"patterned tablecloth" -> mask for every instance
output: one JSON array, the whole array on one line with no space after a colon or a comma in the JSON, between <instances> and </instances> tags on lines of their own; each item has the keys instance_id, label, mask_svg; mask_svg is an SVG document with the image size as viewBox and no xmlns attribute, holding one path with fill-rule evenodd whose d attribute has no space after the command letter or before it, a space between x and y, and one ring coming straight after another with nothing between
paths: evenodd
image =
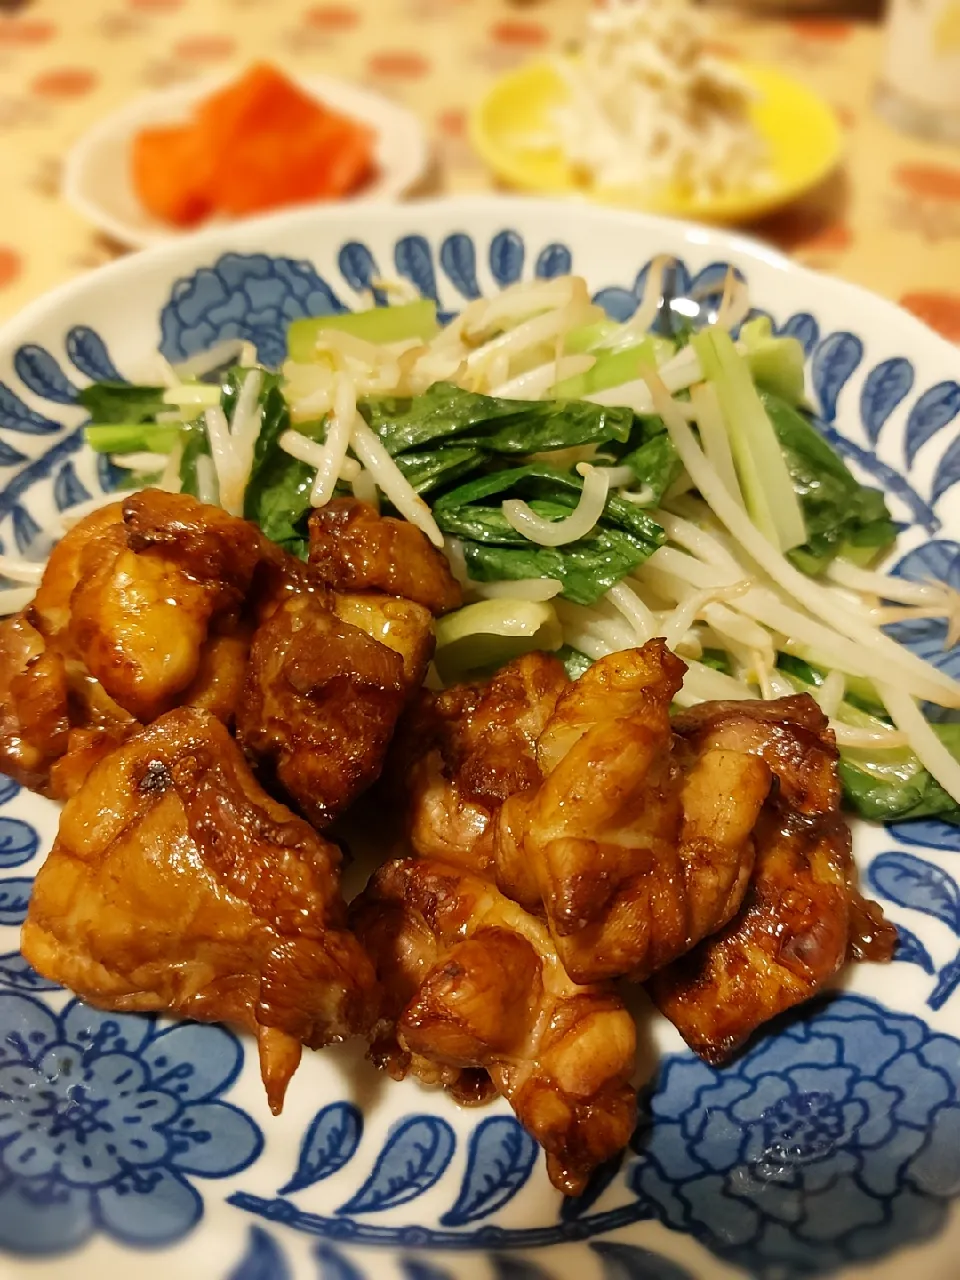
<instances>
[{"instance_id":1,"label":"patterned tablecloth","mask_svg":"<svg viewBox=\"0 0 960 1280\"><path fill-rule=\"evenodd\" d=\"M67 277L110 259L121 252L65 205L58 192L61 159L74 140L92 123L136 93L257 57L356 79L404 102L419 112L434 142L436 163L430 189L444 192L485 191L494 183L465 138L466 110L497 74L572 38L581 27L586 0L358 0L313 4L300 0L37 0L0 20L0 318ZM875 25L820 18L763 21L723 11L716 16L717 47L731 54L776 62L817 89L836 106L849 133L845 168L804 201L750 229L809 265L846 277L903 303L945 334L960 342L960 152L899 135L872 114L871 104L881 51L881 32Z\"/></svg>"}]
</instances>

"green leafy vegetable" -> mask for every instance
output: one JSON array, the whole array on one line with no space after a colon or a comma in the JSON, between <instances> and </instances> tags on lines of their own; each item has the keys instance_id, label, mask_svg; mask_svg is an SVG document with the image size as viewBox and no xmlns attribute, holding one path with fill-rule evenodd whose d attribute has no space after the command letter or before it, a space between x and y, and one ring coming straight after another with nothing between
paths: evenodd
<instances>
[{"instance_id":1,"label":"green leafy vegetable","mask_svg":"<svg viewBox=\"0 0 960 1280\"><path fill-rule=\"evenodd\" d=\"M276 441L290 425L288 407L275 380L261 394L262 426L255 445L252 469L244 497L244 516L258 524L264 534L293 554L305 559L308 543L307 520L311 509L310 494L316 470L284 452ZM297 430L310 438L323 439L323 422L298 424Z\"/></svg>"},{"instance_id":2,"label":"green leafy vegetable","mask_svg":"<svg viewBox=\"0 0 960 1280\"><path fill-rule=\"evenodd\" d=\"M923 818L938 818L954 825L960 825L960 806L925 769L905 770L903 777L887 776L880 778L857 766L846 752L841 752L839 772L847 803L860 817L879 822L899 822ZM933 724L934 730L956 759L960 760L960 723Z\"/></svg>"},{"instance_id":3,"label":"green leafy vegetable","mask_svg":"<svg viewBox=\"0 0 960 1280\"><path fill-rule=\"evenodd\" d=\"M514 415L504 415L498 426L477 436L477 444L492 452L502 454L532 454L593 444L600 445L613 441L624 443L628 440L634 416L630 408L595 405L582 401L551 401L519 402L501 401L502 405L515 404Z\"/></svg>"},{"instance_id":4,"label":"green leafy vegetable","mask_svg":"<svg viewBox=\"0 0 960 1280\"><path fill-rule=\"evenodd\" d=\"M199 498L200 487L198 483L197 464L199 457L211 457L208 435L202 422L192 424L183 430L183 449L180 462L180 471L181 491Z\"/></svg>"},{"instance_id":5,"label":"green leafy vegetable","mask_svg":"<svg viewBox=\"0 0 960 1280\"><path fill-rule=\"evenodd\" d=\"M156 414L171 409L164 399L165 388L154 386L138 386L125 383L104 381L82 388L77 394L77 402L88 410L94 422L101 424L133 424L145 422L155 418Z\"/></svg>"},{"instance_id":6,"label":"green leafy vegetable","mask_svg":"<svg viewBox=\"0 0 960 1280\"><path fill-rule=\"evenodd\" d=\"M158 424L147 422L127 422L112 424L90 424L84 430L85 441L98 453L119 454L143 451L158 453L170 453L180 437L182 428L178 425Z\"/></svg>"},{"instance_id":7,"label":"green leafy vegetable","mask_svg":"<svg viewBox=\"0 0 960 1280\"><path fill-rule=\"evenodd\" d=\"M895 822L934 817L960 826L960 806L931 776L911 749L901 747L883 750L842 748L840 752L839 773L846 803L861 817L878 822ZM848 692L836 715L845 722L876 726L877 721L890 722L884 711L876 703ZM790 655L779 654L777 666L787 674L798 691L811 691L824 682L825 674L814 666ZM960 722L935 723L930 726L956 759L960 760Z\"/></svg>"},{"instance_id":8,"label":"green leafy vegetable","mask_svg":"<svg viewBox=\"0 0 960 1280\"><path fill-rule=\"evenodd\" d=\"M598 525L590 536L560 548L542 547L525 540L522 546L476 541L465 538L462 544L469 577L481 582L545 577L561 581L565 598L583 605L593 605L613 586L651 555L650 545L623 530ZM556 518L566 513L566 509L556 504L536 503L533 508L546 518ZM444 520L437 516L440 527L446 531Z\"/></svg>"},{"instance_id":9,"label":"green leafy vegetable","mask_svg":"<svg viewBox=\"0 0 960 1280\"><path fill-rule=\"evenodd\" d=\"M413 338L428 342L438 331L435 302L429 299L421 299L407 304L304 318L293 321L288 328L288 353L294 361L305 363L317 360L316 343L322 332L333 330L343 332L372 343L391 343Z\"/></svg>"},{"instance_id":10,"label":"green leafy vegetable","mask_svg":"<svg viewBox=\"0 0 960 1280\"><path fill-rule=\"evenodd\" d=\"M719 649L707 648L702 651L699 660L701 664L728 675L734 675L733 664L729 654L725 650Z\"/></svg>"},{"instance_id":11,"label":"green leafy vegetable","mask_svg":"<svg viewBox=\"0 0 960 1280\"><path fill-rule=\"evenodd\" d=\"M423 495L451 483L476 469L485 462L486 456L482 450L469 446L456 445L423 452L412 452L400 455L394 458L398 468L418 494Z\"/></svg>"},{"instance_id":12,"label":"green leafy vegetable","mask_svg":"<svg viewBox=\"0 0 960 1280\"><path fill-rule=\"evenodd\" d=\"M632 411L622 407L611 408L581 402L504 400L463 390L451 383L436 383L422 395L410 398L385 397L370 399L359 406L362 414L392 456L471 433L471 439L461 442L494 453L525 454L617 440L626 443L633 421Z\"/></svg>"},{"instance_id":13,"label":"green leafy vegetable","mask_svg":"<svg viewBox=\"0 0 960 1280\"><path fill-rule=\"evenodd\" d=\"M867 678L845 675L844 701L851 706L877 719L888 720L886 709L876 692L873 683ZM793 653L780 652L777 656L777 667L796 680L813 687L821 685L830 668L826 665L818 664L811 655L805 658Z\"/></svg>"},{"instance_id":14,"label":"green leafy vegetable","mask_svg":"<svg viewBox=\"0 0 960 1280\"><path fill-rule=\"evenodd\" d=\"M808 417L769 391L762 391L761 398L782 449L793 486L801 501L807 532L807 542L789 552L789 558L803 571L812 575L822 572L834 557L853 547L866 552L870 560L893 544L897 535L882 493L859 483Z\"/></svg>"},{"instance_id":15,"label":"green leafy vegetable","mask_svg":"<svg viewBox=\"0 0 960 1280\"><path fill-rule=\"evenodd\" d=\"M462 511L485 498L514 496L529 499L533 508L539 515L537 500L546 499L562 511L561 519L579 502L583 486L582 477L544 463L533 463L523 467L498 470L469 481L439 498L434 507L435 518L455 519L447 513L457 509ZM602 520L629 531L650 544L650 554L666 540L663 530L643 508L612 492L606 500ZM481 509L496 512L507 532L500 538L490 537L484 540L525 543L527 539L508 526L498 507Z\"/></svg>"},{"instance_id":16,"label":"green leafy vegetable","mask_svg":"<svg viewBox=\"0 0 960 1280\"><path fill-rule=\"evenodd\" d=\"M651 505L657 505L682 474L683 466L666 431L664 423L657 417L637 416L630 439L630 449L617 461L632 468L636 478L632 488L640 489L646 487L651 490Z\"/></svg>"},{"instance_id":17,"label":"green leafy vegetable","mask_svg":"<svg viewBox=\"0 0 960 1280\"><path fill-rule=\"evenodd\" d=\"M593 664L593 660L578 650L568 645L563 645L555 654L563 664L569 679L577 681Z\"/></svg>"},{"instance_id":18,"label":"green leafy vegetable","mask_svg":"<svg viewBox=\"0 0 960 1280\"><path fill-rule=\"evenodd\" d=\"M516 402L502 401L463 390L450 383L439 381L418 397L381 397L368 399L358 406L363 417L380 438L388 452L393 456L434 443L462 435L485 423L514 414Z\"/></svg>"}]
</instances>

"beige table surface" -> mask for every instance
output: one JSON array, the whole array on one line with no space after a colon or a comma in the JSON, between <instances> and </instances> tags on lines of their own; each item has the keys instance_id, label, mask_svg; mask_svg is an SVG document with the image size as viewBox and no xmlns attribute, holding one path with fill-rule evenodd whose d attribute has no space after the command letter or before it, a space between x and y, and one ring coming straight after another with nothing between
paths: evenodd
<instances>
[{"instance_id":1,"label":"beige table surface","mask_svg":"<svg viewBox=\"0 0 960 1280\"><path fill-rule=\"evenodd\" d=\"M465 138L465 112L497 74L570 39L581 29L586 0L347 0L316 5L288 0L36 0L13 16L0 16L0 319L57 283L121 253L66 206L58 191L61 157L87 127L137 93L262 56L299 70L317 70L358 80L408 104L420 114L433 140L436 164L429 188L440 193L488 190L495 185ZM900 301L946 335L960 342L960 151L900 136L871 113L871 103L881 51L881 32L875 25L820 18L758 20L723 11L714 18L718 45L733 54L774 61L818 90L837 107L848 133L845 169L801 203L749 229L809 265L846 277Z\"/></svg>"}]
</instances>

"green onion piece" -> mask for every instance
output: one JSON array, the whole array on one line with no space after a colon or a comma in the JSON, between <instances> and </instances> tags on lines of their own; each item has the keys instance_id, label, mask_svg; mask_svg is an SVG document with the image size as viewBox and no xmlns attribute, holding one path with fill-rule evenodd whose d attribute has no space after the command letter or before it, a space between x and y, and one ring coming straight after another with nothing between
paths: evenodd
<instances>
[{"instance_id":1,"label":"green onion piece","mask_svg":"<svg viewBox=\"0 0 960 1280\"><path fill-rule=\"evenodd\" d=\"M496 667L523 653L533 650L558 650L563 642L562 631L555 611L551 603L507 599L479 601L446 615L437 622L435 663L439 674L446 684L469 672Z\"/></svg>"},{"instance_id":2,"label":"green onion piece","mask_svg":"<svg viewBox=\"0 0 960 1280\"><path fill-rule=\"evenodd\" d=\"M299 319L292 322L288 330L288 352L291 359L300 363L309 363L317 360L316 343L322 332L336 330L373 343L384 344L415 338L426 342L438 332L436 303L428 298L397 306L378 307L356 312L349 312Z\"/></svg>"},{"instance_id":3,"label":"green onion piece","mask_svg":"<svg viewBox=\"0 0 960 1280\"><path fill-rule=\"evenodd\" d=\"M745 323L740 332L739 341L745 349L745 356L755 383L762 388L775 394L793 406L805 405L804 350L799 341L791 336L773 336L770 319L763 315Z\"/></svg>"},{"instance_id":4,"label":"green onion piece","mask_svg":"<svg viewBox=\"0 0 960 1280\"><path fill-rule=\"evenodd\" d=\"M551 387L548 394L559 399L582 399L587 396L639 378L641 364L656 363L653 345L649 340L643 340L633 346L617 352L598 352L595 364L586 372L563 379Z\"/></svg>"},{"instance_id":5,"label":"green onion piece","mask_svg":"<svg viewBox=\"0 0 960 1280\"><path fill-rule=\"evenodd\" d=\"M591 352L605 339L622 327L619 323L609 319L602 319L573 329L565 335L563 348L565 354L578 354Z\"/></svg>"},{"instance_id":6,"label":"green onion piece","mask_svg":"<svg viewBox=\"0 0 960 1280\"><path fill-rule=\"evenodd\" d=\"M829 659L817 651L814 647L787 641L787 651L778 655L778 667L786 672L790 677L817 686L822 683L825 676L832 668ZM844 673L845 700L865 712L883 718L887 716L886 709L871 679Z\"/></svg>"},{"instance_id":7,"label":"green onion piece","mask_svg":"<svg viewBox=\"0 0 960 1280\"><path fill-rule=\"evenodd\" d=\"M175 424L161 425L146 423L118 423L114 424L90 424L84 428L85 441L99 453L120 454L135 452L170 453L180 437L181 427Z\"/></svg>"},{"instance_id":8,"label":"green onion piece","mask_svg":"<svg viewBox=\"0 0 960 1280\"><path fill-rule=\"evenodd\" d=\"M802 509L775 432L761 401L747 364L739 355L727 331L711 326L694 335L691 342L699 358L705 378L714 385L718 396L746 506L750 517L767 540L784 552L805 544L807 536Z\"/></svg>"}]
</instances>

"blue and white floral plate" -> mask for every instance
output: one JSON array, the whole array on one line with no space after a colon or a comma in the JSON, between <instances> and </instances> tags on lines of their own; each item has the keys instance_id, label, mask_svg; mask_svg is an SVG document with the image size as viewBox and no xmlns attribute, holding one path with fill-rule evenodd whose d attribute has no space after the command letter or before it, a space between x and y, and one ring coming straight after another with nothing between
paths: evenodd
<instances>
[{"instance_id":1,"label":"blue and white floral plate","mask_svg":"<svg viewBox=\"0 0 960 1280\"><path fill-rule=\"evenodd\" d=\"M864 880L902 931L895 964L852 971L842 992L777 1027L724 1070L701 1065L659 1021L640 1027L645 1050L640 1124L630 1150L578 1200L564 1203L548 1184L537 1151L505 1106L461 1111L443 1095L379 1078L355 1046L305 1056L280 1119L269 1116L251 1046L227 1029L97 1013L41 980L18 957L18 934L35 872L55 833L56 807L3 782L0 807L0 1274L13 1280L94 1280L135 1270L140 1280L606 1280L770 1280L831 1275L951 1280L960 1267L960 1015L960 830L933 822L855 833ZM286 323L299 316L356 306L373 278L396 272L450 311L521 277L579 271L611 313L623 318L635 308L646 263L662 251L676 254L681 291L694 298L718 293L729 262L744 272L754 303L808 350L811 392L829 437L860 472L884 488L903 528L902 572L960 583L960 355L896 307L841 282L812 275L746 239L642 216L532 200L476 200L299 212L206 234L117 263L45 297L0 331L0 544L23 554L45 554L60 511L110 485L109 467L82 450L75 390L88 379L145 376L157 348L173 362L235 334L254 341L267 363L282 358ZM921 653L960 672L960 652L943 654L943 625L926 622L908 639Z\"/></svg>"}]
</instances>

